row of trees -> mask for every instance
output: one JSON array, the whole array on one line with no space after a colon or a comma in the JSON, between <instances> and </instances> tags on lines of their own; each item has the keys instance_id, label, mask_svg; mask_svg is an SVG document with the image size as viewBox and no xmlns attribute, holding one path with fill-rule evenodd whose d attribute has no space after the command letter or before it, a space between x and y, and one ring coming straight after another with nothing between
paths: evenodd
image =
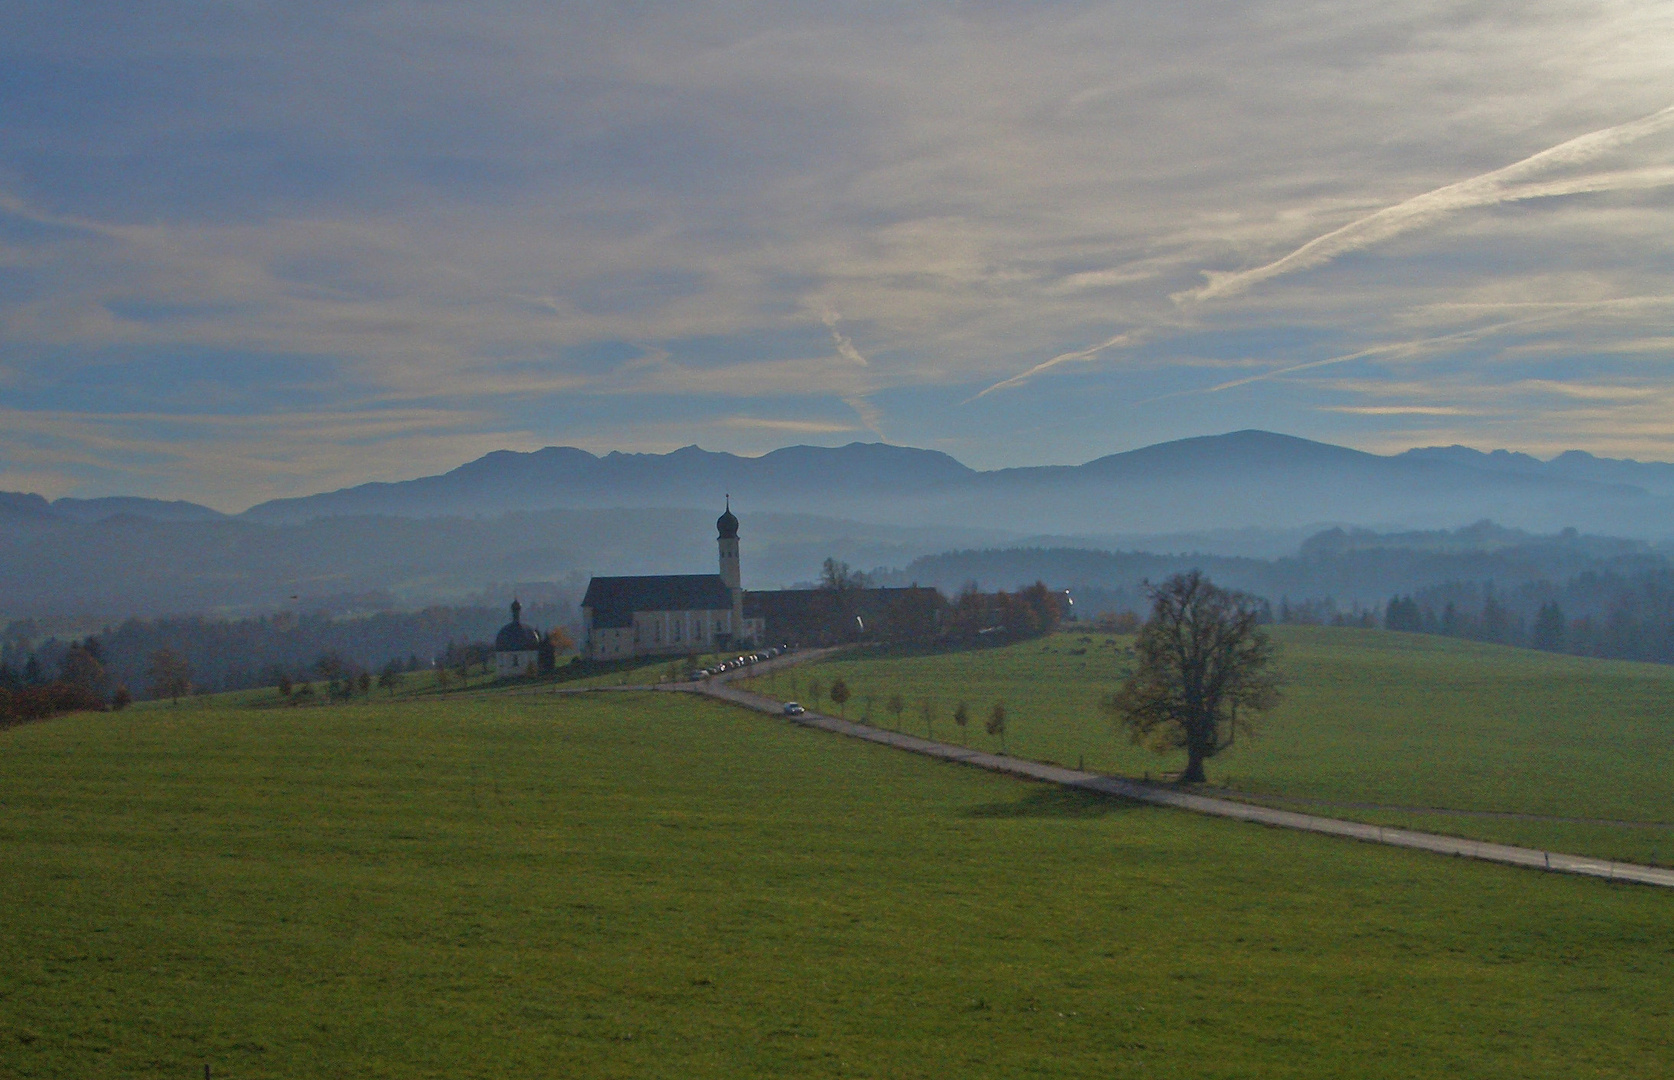
<instances>
[{"instance_id":1,"label":"row of trees","mask_svg":"<svg viewBox=\"0 0 1674 1080\"><path fill-rule=\"evenodd\" d=\"M968 583L951 603L943 621L943 639L965 644L988 642L997 643L1034 637L1054 632L1069 614L1069 598L1063 591L1050 589L1042 582L1037 582L1014 592L999 591L988 593L980 591L974 583Z\"/></svg>"},{"instance_id":2,"label":"row of trees","mask_svg":"<svg viewBox=\"0 0 1674 1080\"><path fill-rule=\"evenodd\" d=\"M127 684L139 695L148 683L148 669L157 650L166 648L188 660L194 685L205 692L276 686L279 671L298 683L314 677L313 667L322 655L335 654L350 664L376 671L393 658L421 658L428 665L463 643L490 641L505 617L503 609L485 606L435 607L411 612L387 611L357 618L334 618L328 615L282 613L247 619L219 619L196 616L129 620L96 634L101 650L101 663L112 685ZM0 628L0 686L44 685L57 680L68 655L82 641L49 637L42 628L25 620ZM561 626L576 615L573 609L549 603L526 608L526 620L536 625Z\"/></svg>"},{"instance_id":3,"label":"row of trees","mask_svg":"<svg viewBox=\"0 0 1674 1080\"><path fill-rule=\"evenodd\" d=\"M791 683L792 696L805 697L816 709L826 697L837 707L840 716L846 716L846 705L855 696L844 679L837 678L827 687L816 677L803 684ZM1004 750L1009 713L1004 702L994 702L987 710L983 726L986 733L998 741L1000 749ZM927 737L933 738L937 707L933 699L925 697L917 700L915 713L924 723ZM903 716L908 708L908 702L898 693L893 693L881 702L881 708L892 716L894 728L900 729ZM950 718L963 734L972 722L975 715L970 704L962 699L953 706ZM866 695L864 719L871 720L874 706L880 704L874 695Z\"/></svg>"},{"instance_id":4,"label":"row of trees","mask_svg":"<svg viewBox=\"0 0 1674 1080\"><path fill-rule=\"evenodd\" d=\"M1531 582L1512 590L1498 590L1493 582L1450 582L1411 594L1393 596L1384 608L1382 624L1391 630L1436 634L1590 656L1674 663L1674 571L1630 575L1586 573L1563 583Z\"/></svg>"}]
</instances>

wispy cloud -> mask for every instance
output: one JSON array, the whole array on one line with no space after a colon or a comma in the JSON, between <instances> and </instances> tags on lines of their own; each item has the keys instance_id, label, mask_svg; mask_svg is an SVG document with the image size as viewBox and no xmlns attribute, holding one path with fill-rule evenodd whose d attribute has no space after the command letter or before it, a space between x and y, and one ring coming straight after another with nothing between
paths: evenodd
<instances>
[{"instance_id":1,"label":"wispy cloud","mask_svg":"<svg viewBox=\"0 0 1674 1080\"><path fill-rule=\"evenodd\" d=\"M1308 269L1432 223L1464 209L1583 193L1663 187L1674 184L1674 167L1633 169L1558 179L1536 179L1547 171L1585 164L1642 139L1674 128L1674 105L1644 117L1581 135L1495 170L1437 188L1365 216L1314 239L1278 259L1256 268L1237 272L1204 272L1208 282L1199 288L1176 294L1179 302L1204 301L1234 295L1273 278Z\"/></svg>"},{"instance_id":2,"label":"wispy cloud","mask_svg":"<svg viewBox=\"0 0 1674 1080\"><path fill-rule=\"evenodd\" d=\"M858 431L853 425L820 421L760 418L756 417L730 417L720 421L720 426L727 428L799 434L838 434Z\"/></svg>"},{"instance_id":3,"label":"wispy cloud","mask_svg":"<svg viewBox=\"0 0 1674 1080\"><path fill-rule=\"evenodd\" d=\"M1433 405L1411 405L1409 406L1324 406L1322 411L1362 416L1465 416L1480 415L1480 411L1455 406Z\"/></svg>"},{"instance_id":4,"label":"wispy cloud","mask_svg":"<svg viewBox=\"0 0 1674 1080\"><path fill-rule=\"evenodd\" d=\"M997 391L1019 387L1038 377L1064 365L1090 362L1109 351L1134 344L1143 339L1144 334L1133 331L1124 331L1092 346L1059 354L1024 371L988 386L969 400L975 400Z\"/></svg>"},{"instance_id":5,"label":"wispy cloud","mask_svg":"<svg viewBox=\"0 0 1674 1080\"><path fill-rule=\"evenodd\" d=\"M1452 424L1514 446L1558 429L1603 440L1602 427L1555 427L1554 414L1651 408L1657 399L1589 397L1595 387L1674 386L1667 364L1669 264L1674 8L1490 0L1467 8L1336 0L1302 10L1278 0L1240 0L1228 8L987 4L950 9L820 10L696 3L654 12L484 1L466 10L253 3L233 7L109 6L92 34L72 5L21 5L2 47L13 83L55 92L9 97L0 161L0 379L17 420L0 433L0 471L79 478L86 491L236 492L413 475L482 444L652 448L692 442L755 453L792 438L832 442L862 431L914 444L956 446L977 465L1075 460L1189 431L1259 426L1363 443L1426 417L1324 410L1443 404L1482 410ZM1502 388L1512 406L1316 389L1307 376L1340 369L1391 387L1424 366ZM1379 260L1253 289L1399 236ZM437 413L433 437L405 425L410 411ZM763 417L800 428L733 426L726 417ZM972 438L970 404L981 400L984 435ZM1285 393L1232 391L1287 379Z\"/></svg>"}]
</instances>

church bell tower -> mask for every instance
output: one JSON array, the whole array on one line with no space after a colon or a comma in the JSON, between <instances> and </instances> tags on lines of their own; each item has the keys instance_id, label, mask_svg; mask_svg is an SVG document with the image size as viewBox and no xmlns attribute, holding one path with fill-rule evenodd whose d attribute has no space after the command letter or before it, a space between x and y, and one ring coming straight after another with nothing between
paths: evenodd
<instances>
[{"instance_id":1,"label":"church bell tower","mask_svg":"<svg viewBox=\"0 0 1674 1080\"><path fill-rule=\"evenodd\" d=\"M728 495L725 510L717 522L719 557L719 576L731 592L732 602L732 633L734 642L744 640L744 610L740 566L738 530L739 521L730 509L730 495Z\"/></svg>"},{"instance_id":2,"label":"church bell tower","mask_svg":"<svg viewBox=\"0 0 1674 1080\"><path fill-rule=\"evenodd\" d=\"M730 495L728 495L725 512L717 521L719 556L719 574L728 587L736 593L741 589L741 580L738 531L739 521L730 509Z\"/></svg>"}]
</instances>

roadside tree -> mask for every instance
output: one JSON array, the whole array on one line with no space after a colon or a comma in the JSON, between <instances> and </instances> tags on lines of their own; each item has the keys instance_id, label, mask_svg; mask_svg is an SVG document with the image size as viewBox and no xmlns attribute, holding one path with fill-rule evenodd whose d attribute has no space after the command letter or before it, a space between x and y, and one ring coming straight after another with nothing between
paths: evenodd
<instances>
[{"instance_id":1,"label":"roadside tree","mask_svg":"<svg viewBox=\"0 0 1674 1080\"><path fill-rule=\"evenodd\" d=\"M833 703L838 706L841 716L845 705L852 695L845 681L839 678L834 681L829 689L828 694Z\"/></svg>"},{"instance_id":2,"label":"roadside tree","mask_svg":"<svg viewBox=\"0 0 1674 1080\"><path fill-rule=\"evenodd\" d=\"M985 724L985 731L992 737L998 738L1003 752L1005 749L1005 736L1007 728L1007 711L1002 702L993 704Z\"/></svg>"},{"instance_id":3,"label":"roadside tree","mask_svg":"<svg viewBox=\"0 0 1674 1080\"><path fill-rule=\"evenodd\" d=\"M1231 745L1238 731L1254 734L1253 719L1280 701L1280 678L1273 669L1275 653L1270 637L1258 626L1258 610L1253 598L1216 587L1198 571L1174 576L1152 590L1152 609L1133 646L1137 664L1120 689L1101 704L1104 711L1128 732L1134 742L1161 753L1184 749L1188 760L1179 780L1188 784L1205 781L1204 762Z\"/></svg>"}]
</instances>

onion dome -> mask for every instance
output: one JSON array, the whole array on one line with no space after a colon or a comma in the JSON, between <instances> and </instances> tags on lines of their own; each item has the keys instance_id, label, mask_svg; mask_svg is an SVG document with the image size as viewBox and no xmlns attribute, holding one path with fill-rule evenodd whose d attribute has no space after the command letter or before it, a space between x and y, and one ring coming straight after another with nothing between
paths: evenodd
<instances>
[{"instance_id":1,"label":"onion dome","mask_svg":"<svg viewBox=\"0 0 1674 1080\"><path fill-rule=\"evenodd\" d=\"M727 501L726 510L717 520L718 539L737 539L739 522L737 518L730 510L730 495Z\"/></svg>"},{"instance_id":2,"label":"onion dome","mask_svg":"<svg viewBox=\"0 0 1674 1080\"><path fill-rule=\"evenodd\" d=\"M495 652L523 652L539 650L541 643L540 635L533 629L523 625L520 621L521 605L515 598L511 606L512 620L500 629L496 637Z\"/></svg>"}]
</instances>

